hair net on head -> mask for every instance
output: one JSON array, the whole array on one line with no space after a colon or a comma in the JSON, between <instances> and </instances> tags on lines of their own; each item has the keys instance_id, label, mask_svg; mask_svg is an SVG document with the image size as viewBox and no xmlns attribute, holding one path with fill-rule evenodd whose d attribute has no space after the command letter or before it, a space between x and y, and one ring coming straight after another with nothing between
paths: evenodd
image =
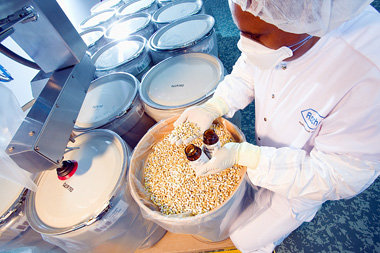
<instances>
[{"instance_id":1,"label":"hair net on head","mask_svg":"<svg viewBox=\"0 0 380 253\"><path fill-rule=\"evenodd\" d=\"M366 7L374 0L230 0L239 5L243 11L249 12L265 21L265 22L270 23L287 32L300 34L305 33L319 37L336 28L343 23L359 14Z\"/></svg>"}]
</instances>

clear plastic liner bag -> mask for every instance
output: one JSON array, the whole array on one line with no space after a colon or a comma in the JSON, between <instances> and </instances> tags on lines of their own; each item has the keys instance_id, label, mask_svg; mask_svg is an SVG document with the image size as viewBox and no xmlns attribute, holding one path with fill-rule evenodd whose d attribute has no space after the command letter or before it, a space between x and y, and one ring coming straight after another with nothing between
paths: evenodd
<instances>
[{"instance_id":1,"label":"clear plastic liner bag","mask_svg":"<svg viewBox=\"0 0 380 253\"><path fill-rule=\"evenodd\" d=\"M5 151L9 143L24 119L24 115L19 105L17 100L12 91L3 85L0 84L0 118L1 116L0 125L0 177L4 178L21 185L33 191L37 190L36 189L36 185L33 181L33 175L29 172L21 168L11 159Z\"/></svg>"},{"instance_id":2,"label":"clear plastic liner bag","mask_svg":"<svg viewBox=\"0 0 380 253\"><path fill-rule=\"evenodd\" d=\"M259 195L258 187L252 186L244 169L241 183L235 190L235 192L220 206L206 213L194 216L185 214L177 215L166 215L161 213L158 208L150 199L150 194L145 190L144 183L144 167L145 161L148 155L152 150L153 146L173 130L173 123L178 116L176 116L161 121L151 128L135 148L132 156L129 177L129 182L131 185L131 194L139 206L144 217L155 222L167 230L174 233L191 234L212 241L220 241L228 238L229 234L245 221L237 218L249 207L252 217L266 209L270 202L266 205L251 205ZM237 142L246 141L243 133L234 125L225 119L219 119L229 131Z\"/></svg>"},{"instance_id":3,"label":"clear plastic liner bag","mask_svg":"<svg viewBox=\"0 0 380 253\"><path fill-rule=\"evenodd\" d=\"M117 203L100 219L92 224L63 234L51 234L53 235L43 234L42 236L45 241L55 245L68 252L95 252L120 251L128 253L134 252L139 248L145 248L150 247L162 238L166 231L156 224L143 218L138 207L131 197L127 187L125 191L121 191L115 199Z\"/></svg>"}]
</instances>

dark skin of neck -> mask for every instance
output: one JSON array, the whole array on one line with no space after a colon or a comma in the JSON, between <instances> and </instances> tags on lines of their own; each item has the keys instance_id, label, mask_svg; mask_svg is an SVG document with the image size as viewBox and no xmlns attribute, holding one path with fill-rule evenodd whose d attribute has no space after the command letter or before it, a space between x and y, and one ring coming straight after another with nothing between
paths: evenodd
<instances>
[{"instance_id":1,"label":"dark skin of neck","mask_svg":"<svg viewBox=\"0 0 380 253\"><path fill-rule=\"evenodd\" d=\"M308 34L297 34L286 32L282 30L271 24L265 22L259 18L248 12L243 11L239 5L230 2L230 9L235 23L240 31L242 35L259 43L269 48L273 49L277 49L283 46L289 46L294 44L302 40L308 36ZM312 46L321 38L319 37L313 37L304 44L304 45L294 52L292 57L285 59L285 61L291 61L296 59L300 57L313 47Z\"/></svg>"}]
</instances>

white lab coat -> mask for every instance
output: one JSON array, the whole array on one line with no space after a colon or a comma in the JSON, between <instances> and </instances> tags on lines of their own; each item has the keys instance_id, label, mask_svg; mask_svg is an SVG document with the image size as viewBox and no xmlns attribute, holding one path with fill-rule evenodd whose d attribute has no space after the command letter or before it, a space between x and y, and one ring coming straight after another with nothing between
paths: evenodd
<instances>
[{"instance_id":1,"label":"white lab coat","mask_svg":"<svg viewBox=\"0 0 380 253\"><path fill-rule=\"evenodd\" d=\"M234 66L233 70L217 88L215 95L224 98L230 108L229 117L237 110L244 108L255 99L255 123L257 144L261 147L260 161L256 170L248 169L247 173L252 183L269 190L268 197L271 207L262 214L250 219L253 214L248 211L238 221L241 225L231 233L231 239L240 250L248 252L261 248L265 251L270 251L287 235L305 221L310 221L325 200L334 200L353 197L367 188L380 174L380 16L370 5L362 14L323 37L303 56L293 61L280 64L273 69L263 71L245 62L243 53Z\"/></svg>"}]
</instances>

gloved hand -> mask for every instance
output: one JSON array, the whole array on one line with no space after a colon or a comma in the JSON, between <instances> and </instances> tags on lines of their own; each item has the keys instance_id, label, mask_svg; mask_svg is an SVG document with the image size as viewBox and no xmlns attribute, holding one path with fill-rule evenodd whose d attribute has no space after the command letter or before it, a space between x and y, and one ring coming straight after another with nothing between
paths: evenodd
<instances>
[{"instance_id":1,"label":"gloved hand","mask_svg":"<svg viewBox=\"0 0 380 253\"><path fill-rule=\"evenodd\" d=\"M174 127L178 126L186 121L196 124L200 128L200 132L197 136L193 136L187 139L181 139L175 138L171 139L171 143L175 143L178 145L182 143L188 144L194 139L201 135L205 131L211 126L213 121L217 118L225 114L230 110L227 104L222 98L214 96L202 105L197 106L193 106L185 110L180 116L174 123Z\"/></svg>"},{"instance_id":2,"label":"gloved hand","mask_svg":"<svg viewBox=\"0 0 380 253\"><path fill-rule=\"evenodd\" d=\"M215 152L214 156L208 162L197 167L195 170L197 176L203 176L217 173L225 169L230 168L235 164L245 166L249 169L256 169L259 162L260 154L260 147L246 142L240 143L236 143L232 142L224 145L222 148Z\"/></svg>"}]
</instances>

